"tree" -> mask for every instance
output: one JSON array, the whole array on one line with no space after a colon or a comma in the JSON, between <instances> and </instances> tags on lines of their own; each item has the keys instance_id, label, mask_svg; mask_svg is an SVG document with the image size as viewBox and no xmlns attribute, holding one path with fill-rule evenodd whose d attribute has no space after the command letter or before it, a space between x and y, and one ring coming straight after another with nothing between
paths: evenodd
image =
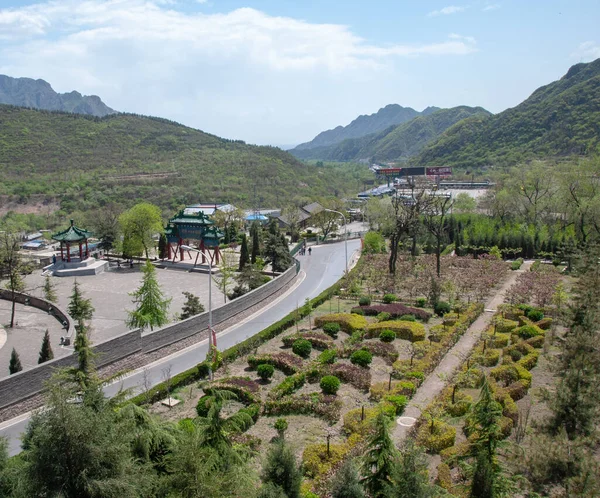
<instances>
[{"instance_id":1,"label":"tree","mask_svg":"<svg viewBox=\"0 0 600 498\"><path fill-rule=\"evenodd\" d=\"M292 242L297 242L299 239L299 228L300 216L301 212L299 208L294 204L290 204L282 209L282 215L287 223L289 227L289 231Z\"/></svg>"},{"instance_id":2,"label":"tree","mask_svg":"<svg viewBox=\"0 0 600 498\"><path fill-rule=\"evenodd\" d=\"M475 212L477 205L476 200L472 196L465 192L460 192L456 197L454 201L453 208L456 212L460 213L464 213Z\"/></svg>"},{"instance_id":3,"label":"tree","mask_svg":"<svg viewBox=\"0 0 600 498\"><path fill-rule=\"evenodd\" d=\"M160 209L155 205L148 203L140 203L120 215L119 220L124 236L123 245L123 254L130 256L140 255L143 251L147 259L149 258L149 250L153 245L153 235L164 233L162 218Z\"/></svg>"},{"instance_id":4,"label":"tree","mask_svg":"<svg viewBox=\"0 0 600 498\"><path fill-rule=\"evenodd\" d=\"M230 251L223 251L222 254L221 264L219 267L219 271L213 278L214 281L223 294L225 304L227 301L227 295L236 273L236 266L234 266L234 262L235 254Z\"/></svg>"},{"instance_id":5,"label":"tree","mask_svg":"<svg viewBox=\"0 0 600 498\"><path fill-rule=\"evenodd\" d=\"M53 350L52 349L50 339L49 332L50 331L46 330L44 336L41 348L39 355L38 364L40 364L50 360L54 358Z\"/></svg>"},{"instance_id":6,"label":"tree","mask_svg":"<svg viewBox=\"0 0 600 498\"><path fill-rule=\"evenodd\" d=\"M260 236L261 228L258 222L254 221L251 226L250 232L252 240L251 261L252 264L256 264L257 258L260 254Z\"/></svg>"},{"instance_id":7,"label":"tree","mask_svg":"<svg viewBox=\"0 0 600 498\"><path fill-rule=\"evenodd\" d=\"M415 444L413 439L406 439L401 448L398 463L394 468L392 476L393 486L387 494L386 498L428 498L436 495L436 487L429 484L429 480L427 468L427 459L424 454Z\"/></svg>"},{"instance_id":8,"label":"tree","mask_svg":"<svg viewBox=\"0 0 600 498\"><path fill-rule=\"evenodd\" d=\"M244 268L250 261L250 258L248 248L248 244L246 234L242 234L242 238L240 251L239 268L240 273Z\"/></svg>"},{"instance_id":9,"label":"tree","mask_svg":"<svg viewBox=\"0 0 600 498\"><path fill-rule=\"evenodd\" d=\"M79 283L75 280L69 304L67 309L70 316L80 325L86 321L91 320L95 310L91 303L91 299L84 298L83 294L80 289Z\"/></svg>"},{"instance_id":10,"label":"tree","mask_svg":"<svg viewBox=\"0 0 600 498\"><path fill-rule=\"evenodd\" d=\"M141 286L135 291L130 294L136 307L134 311L128 311L127 325L131 328L140 328L143 330L149 326L151 330L164 325L168 322L168 310L171 299L165 298L156 278L156 269L148 259L142 268L143 275Z\"/></svg>"},{"instance_id":11,"label":"tree","mask_svg":"<svg viewBox=\"0 0 600 498\"><path fill-rule=\"evenodd\" d=\"M77 382L84 388L90 385L91 381L93 381L94 367L93 361L94 355L91 346L88 333L88 327L84 322L80 322L76 327L76 334L74 344L74 349L77 355L78 367L73 373Z\"/></svg>"},{"instance_id":12,"label":"tree","mask_svg":"<svg viewBox=\"0 0 600 498\"><path fill-rule=\"evenodd\" d=\"M19 252L20 248L17 236L7 230L0 234L0 278L4 278L8 280L5 287L11 292L11 311L10 328L14 328L16 309L16 294L24 291L25 287L21 276L24 266Z\"/></svg>"},{"instance_id":13,"label":"tree","mask_svg":"<svg viewBox=\"0 0 600 498\"><path fill-rule=\"evenodd\" d=\"M158 245L158 257L162 260L166 259L168 255L167 247L168 243L168 242L165 235L161 234L159 238Z\"/></svg>"},{"instance_id":14,"label":"tree","mask_svg":"<svg viewBox=\"0 0 600 498\"><path fill-rule=\"evenodd\" d=\"M57 295L55 290L55 286L51 280L50 276L46 275L44 282L43 289L44 298L49 302L56 303L57 299Z\"/></svg>"},{"instance_id":15,"label":"tree","mask_svg":"<svg viewBox=\"0 0 600 498\"><path fill-rule=\"evenodd\" d=\"M426 209L423 210L423 222L426 228L436 240L436 273L439 279L441 275L441 245L444 238L447 234L446 218L452 206L453 202L451 195L431 195Z\"/></svg>"},{"instance_id":16,"label":"tree","mask_svg":"<svg viewBox=\"0 0 600 498\"><path fill-rule=\"evenodd\" d=\"M121 227L119 221L119 217L123 210L121 206L111 203L101 208L89 213L86 217L86 224L91 227L95 237L100 240L99 248L107 250L112 249L115 244L119 239L121 232Z\"/></svg>"},{"instance_id":17,"label":"tree","mask_svg":"<svg viewBox=\"0 0 600 498\"><path fill-rule=\"evenodd\" d=\"M317 227L320 231L322 238L325 240L330 233L337 228L341 220L340 214L331 211L323 210L313 216L310 221L313 226ZM337 200L324 203L324 207L337 211L344 212L344 204Z\"/></svg>"},{"instance_id":18,"label":"tree","mask_svg":"<svg viewBox=\"0 0 600 498\"><path fill-rule=\"evenodd\" d=\"M262 471L262 480L265 485L271 485L281 489L288 498L299 498L303 472L302 466L298 464L291 449L284 439L277 438L275 442L270 445Z\"/></svg>"},{"instance_id":19,"label":"tree","mask_svg":"<svg viewBox=\"0 0 600 498\"><path fill-rule=\"evenodd\" d=\"M9 362L9 374L11 375L20 371L22 371L22 367L19 356L17 352L13 346Z\"/></svg>"},{"instance_id":20,"label":"tree","mask_svg":"<svg viewBox=\"0 0 600 498\"><path fill-rule=\"evenodd\" d=\"M365 476L362 480L363 485L368 493L374 498L383 497L386 491L392 483L392 476L397 463L398 453L392 440L389 433L389 421L381 409L376 417L374 427L374 433L369 442L364 459L363 468L363 472Z\"/></svg>"},{"instance_id":21,"label":"tree","mask_svg":"<svg viewBox=\"0 0 600 498\"><path fill-rule=\"evenodd\" d=\"M153 480L148 467L132 457L131 450L133 422L130 418L118 417L117 401L105 400L99 386L95 384L85 389L80 395L81 403L72 403L75 392L79 387L72 388L61 382L54 382L50 387L46 410L35 412L27 429L23 442L24 451L20 457L25 463L22 476L27 480L28 496L59 496L67 498L96 498L102 496L117 496L125 498L141 496L150 496Z\"/></svg>"},{"instance_id":22,"label":"tree","mask_svg":"<svg viewBox=\"0 0 600 498\"><path fill-rule=\"evenodd\" d=\"M335 474L331 482L331 486L330 490L332 498L364 498L365 494L360 481L358 469L354 461L349 459L343 464Z\"/></svg>"},{"instance_id":23,"label":"tree","mask_svg":"<svg viewBox=\"0 0 600 498\"><path fill-rule=\"evenodd\" d=\"M183 294L186 298L185 302L182 309L182 313L180 318L183 320L202 313L206 310L200 302L199 297L189 292L185 291L184 290Z\"/></svg>"},{"instance_id":24,"label":"tree","mask_svg":"<svg viewBox=\"0 0 600 498\"><path fill-rule=\"evenodd\" d=\"M276 232L274 235L270 230L265 245L265 259L271 264L273 272L282 272L288 269L292 263L292 258L289 252L288 244L283 234L279 233L279 230L277 226L272 224L276 228Z\"/></svg>"}]
</instances>

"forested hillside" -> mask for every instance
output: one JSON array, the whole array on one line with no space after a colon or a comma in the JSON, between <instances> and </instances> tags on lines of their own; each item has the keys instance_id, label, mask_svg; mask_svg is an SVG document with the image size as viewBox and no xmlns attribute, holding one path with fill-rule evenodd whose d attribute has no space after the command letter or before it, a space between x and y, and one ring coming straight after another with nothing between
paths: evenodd
<instances>
[{"instance_id":1,"label":"forested hillside","mask_svg":"<svg viewBox=\"0 0 600 498\"><path fill-rule=\"evenodd\" d=\"M128 205L140 200L149 200L164 208L173 209L185 203L227 201L248 207L253 204L255 184L257 200L264 206L282 205L296 198L310 198L321 195L342 195L357 192L361 174L368 176L368 171L361 172L358 167L345 170L304 164L279 148L252 146L242 142L227 140L162 119L122 114L100 118L27 109L0 105L0 169L2 173L0 195L17 195L25 204L32 194L41 194L60 200L61 207L68 212L75 209L89 210L113 201Z\"/></svg>"},{"instance_id":2,"label":"forested hillside","mask_svg":"<svg viewBox=\"0 0 600 498\"><path fill-rule=\"evenodd\" d=\"M458 123L449 129L412 161L419 165L439 164L470 167L497 164L511 165L523 160L553 156L586 155L599 151L600 121L600 59L593 62L575 65L559 80L538 89L527 99L516 107L487 118L477 116Z\"/></svg>"},{"instance_id":3,"label":"forested hillside","mask_svg":"<svg viewBox=\"0 0 600 498\"><path fill-rule=\"evenodd\" d=\"M400 161L405 160L419 153L429 143L435 139L444 131L461 120L473 116L480 118L488 117L491 113L480 107L459 106L448 109L442 109L426 115L422 115L402 124L389 127L381 132L358 138L345 140L332 146L293 151L295 156L304 159L313 159L343 161L351 161L365 159L370 159L376 161Z\"/></svg>"}]
</instances>

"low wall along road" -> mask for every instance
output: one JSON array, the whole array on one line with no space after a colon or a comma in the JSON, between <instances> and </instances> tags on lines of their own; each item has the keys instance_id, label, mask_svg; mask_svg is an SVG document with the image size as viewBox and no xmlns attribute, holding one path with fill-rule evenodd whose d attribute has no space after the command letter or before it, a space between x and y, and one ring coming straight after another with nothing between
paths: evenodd
<instances>
[{"instance_id":1,"label":"low wall along road","mask_svg":"<svg viewBox=\"0 0 600 498\"><path fill-rule=\"evenodd\" d=\"M154 331L143 333L138 329L93 346L97 367L102 367L138 352L147 353L174 343L208 329L208 311L201 314ZM72 355L47 362L25 371L0 379L0 409L23 400L42 391L44 382L58 369L76 366L76 357ZM294 265L284 273L260 287L220 307L213 311L213 326L229 319L264 300L284 287L297 276L297 265ZM69 319L52 304L35 297L22 295L24 305L26 297L30 300L28 304L48 311L50 306L57 319L70 324Z\"/></svg>"}]
</instances>

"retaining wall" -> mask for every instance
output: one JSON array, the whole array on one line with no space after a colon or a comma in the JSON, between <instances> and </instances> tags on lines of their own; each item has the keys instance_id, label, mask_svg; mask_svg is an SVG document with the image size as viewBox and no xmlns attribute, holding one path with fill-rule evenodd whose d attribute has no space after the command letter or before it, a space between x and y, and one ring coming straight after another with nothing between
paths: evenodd
<instances>
[{"instance_id":1,"label":"retaining wall","mask_svg":"<svg viewBox=\"0 0 600 498\"><path fill-rule=\"evenodd\" d=\"M72 323L67 314L58 308L55 304L40 298L21 293L15 292L15 301L20 304L31 306L51 314L65 327L65 335L68 335L71 331ZM10 290L0 289L0 299L8 300L12 302L12 294Z\"/></svg>"},{"instance_id":2,"label":"retaining wall","mask_svg":"<svg viewBox=\"0 0 600 498\"><path fill-rule=\"evenodd\" d=\"M208 311L201 314L156 330L143 333L138 329L92 346L96 355L95 362L97 367L102 367L141 351L146 353L174 343L207 329L208 325ZM25 371L0 379L0 409L42 392L44 382L58 369L76 366L77 362L74 355L53 360ZM296 265L274 279L260 287L218 308L213 311L213 324L216 325L229 319L264 300L284 287L296 276L298 269ZM25 297L29 297L30 304L46 311L51 305L58 319L59 314L70 324L70 320L51 303L31 296L20 295L25 303Z\"/></svg>"}]
</instances>

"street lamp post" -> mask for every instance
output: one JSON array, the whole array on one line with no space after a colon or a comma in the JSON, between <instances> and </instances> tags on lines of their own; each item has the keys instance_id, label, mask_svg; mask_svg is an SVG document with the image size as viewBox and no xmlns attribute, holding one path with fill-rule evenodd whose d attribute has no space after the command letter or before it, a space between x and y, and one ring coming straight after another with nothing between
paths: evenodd
<instances>
[{"instance_id":1,"label":"street lamp post","mask_svg":"<svg viewBox=\"0 0 600 498\"><path fill-rule=\"evenodd\" d=\"M204 251L185 245L181 245L180 248L184 250L192 251L197 252L205 256L208 262L209 270L209 294L208 301L209 323L209 353L212 349L213 343L213 333L212 310L212 261L209 254ZM208 367L209 373L209 380L213 381L213 374L211 366L209 361Z\"/></svg>"},{"instance_id":2,"label":"street lamp post","mask_svg":"<svg viewBox=\"0 0 600 498\"><path fill-rule=\"evenodd\" d=\"M344 214L342 212L330 209L324 209L325 211L334 213L338 214L342 217L344 221L345 233L345 272L346 278L348 275L348 262L347 241L347 235L348 235L346 218Z\"/></svg>"}]
</instances>

